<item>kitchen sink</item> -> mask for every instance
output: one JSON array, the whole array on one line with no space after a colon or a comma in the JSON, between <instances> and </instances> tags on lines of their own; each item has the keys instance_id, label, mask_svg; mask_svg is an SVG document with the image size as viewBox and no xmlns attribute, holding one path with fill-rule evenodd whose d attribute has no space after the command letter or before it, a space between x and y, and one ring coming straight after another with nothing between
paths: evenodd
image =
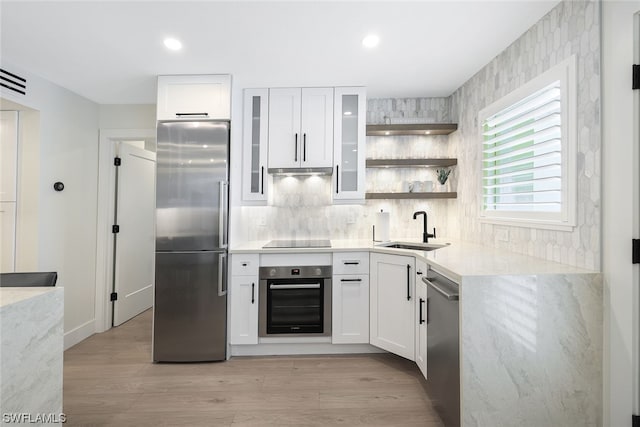
<instances>
[{"instance_id":1,"label":"kitchen sink","mask_svg":"<svg viewBox=\"0 0 640 427\"><path fill-rule=\"evenodd\" d=\"M425 243L403 242L390 242L376 245L380 247L393 248L405 249L425 251L430 251L444 247L448 246L450 243L440 244Z\"/></svg>"}]
</instances>

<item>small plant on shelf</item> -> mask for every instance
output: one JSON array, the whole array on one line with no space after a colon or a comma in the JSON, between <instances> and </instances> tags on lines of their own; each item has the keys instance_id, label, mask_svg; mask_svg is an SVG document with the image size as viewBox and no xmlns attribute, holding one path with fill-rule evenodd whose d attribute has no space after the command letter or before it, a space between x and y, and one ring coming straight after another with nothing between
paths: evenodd
<instances>
[{"instance_id":1,"label":"small plant on shelf","mask_svg":"<svg viewBox=\"0 0 640 427\"><path fill-rule=\"evenodd\" d=\"M440 184L443 185L445 184L451 171L451 169L439 169L437 170L436 171L437 175L437 179Z\"/></svg>"}]
</instances>

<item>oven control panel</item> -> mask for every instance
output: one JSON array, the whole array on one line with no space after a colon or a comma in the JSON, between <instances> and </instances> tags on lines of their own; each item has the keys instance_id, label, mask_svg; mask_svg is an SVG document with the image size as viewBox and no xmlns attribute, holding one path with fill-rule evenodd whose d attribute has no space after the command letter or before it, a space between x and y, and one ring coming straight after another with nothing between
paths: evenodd
<instances>
[{"instance_id":1,"label":"oven control panel","mask_svg":"<svg viewBox=\"0 0 640 427\"><path fill-rule=\"evenodd\" d=\"M294 278L327 278L332 276L332 266L305 266L295 267L291 266L287 267L270 267L266 266L264 267L260 267L259 274L261 279L271 279Z\"/></svg>"}]
</instances>

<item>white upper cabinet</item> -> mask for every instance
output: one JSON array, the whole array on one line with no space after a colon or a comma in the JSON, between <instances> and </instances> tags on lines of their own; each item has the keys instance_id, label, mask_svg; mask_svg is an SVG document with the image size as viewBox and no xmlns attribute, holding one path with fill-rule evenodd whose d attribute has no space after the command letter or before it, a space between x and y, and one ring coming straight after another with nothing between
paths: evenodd
<instances>
[{"instance_id":1,"label":"white upper cabinet","mask_svg":"<svg viewBox=\"0 0 640 427\"><path fill-rule=\"evenodd\" d=\"M243 201L268 201L269 181L267 171L267 163L269 103L268 89L245 89L244 94L243 117L243 181L242 186Z\"/></svg>"},{"instance_id":2,"label":"white upper cabinet","mask_svg":"<svg viewBox=\"0 0 640 427\"><path fill-rule=\"evenodd\" d=\"M333 159L333 88L275 88L269 90L269 138L268 161L269 168L303 168L332 167Z\"/></svg>"},{"instance_id":3,"label":"white upper cabinet","mask_svg":"<svg viewBox=\"0 0 640 427\"><path fill-rule=\"evenodd\" d=\"M2 111L0 114L0 202L16 202L17 194L17 163L18 141L18 115L17 111Z\"/></svg>"},{"instance_id":4,"label":"white upper cabinet","mask_svg":"<svg viewBox=\"0 0 640 427\"><path fill-rule=\"evenodd\" d=\"M335 92L334 123L334 144L333 199L337 202L341 201L364 200L365 196L365 161L366 123L366 89L362 87L336 87Z\"/></svg>"},{"instance_id":5,"label":"white upper cabinet","mask_svg":"<svg viewBox=\"0 0 640 427\"><path fill-rule=\"evenodd\" d=\"M170 76L158 76L157 120L191 120L195 119L206 120L230 120L231 75L170 75Z\"/></svg>"}]
</instances>

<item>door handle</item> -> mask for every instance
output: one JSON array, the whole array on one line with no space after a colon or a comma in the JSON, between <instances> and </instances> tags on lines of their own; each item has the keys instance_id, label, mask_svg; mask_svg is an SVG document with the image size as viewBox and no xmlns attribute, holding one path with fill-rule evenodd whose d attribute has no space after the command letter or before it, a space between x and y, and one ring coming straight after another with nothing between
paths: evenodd
<instances>
[{"instance_id":1,"label":"door handle","mask_svg":"<svg viewBox=\"0 0 640 427\"><path fill-rule=\"evenodd\" d=\"M448 300L459 300L459 294L448 293L446 290L436 285L436 284L429 280L425 277L424 278L423 276L422 281L440 294Z\"/></svg>"},{"instance_id":2,"label":"door handle","mask_svg":"<svg viewBox=\"0 0 640 427\"><path fill-rule=\"evenodd\" d=\"M411 265L409 264L407 264L407 300L409 301L411 300L410 287L410 277Z\"/></svg>"},{"instance_id":3,"label":"door handle","mask_svg":"<svg viewBox=\"0 0 640 427\"><path fill-rule=\"evenodd\" d=\"M219 253L218 278L218 296L222 296L226 295L227 291L226 282L226 253Z\"/></svg>"},{"instance_id":4,"label":"door handle","mask_svg":"<svg viewBox=\"0 0 640 427\"><path fill-rule=\"evenodd\" d=\"M199 113L195 112L197 113L175 113L176 117L193 117L202 116L207 117L209 116L207 112L201 112Z\"/></svg>"},{"instance_id":5,"label":"door handle","mask_svg":"<svg viewBox=\"0 0 640 427\"><path fill-rule=\"evenodd\" d=\"M227 248L226 235L226 197L225 197L227 185L227 181L220 181L219 184L219 220L218 224L219 240L219 248Z\"/></svg>"},{"instance_id":6,"label":"door handle","mask_svg":"<svg viewBox=\"0 0 640 427\"><path fill-rule=\"evenodd\" d=\"M255 302L255 283L252 283L252 288L251 303L254 304Z\"/></svg>"},{"instance_id":7,"label":"door handle","mask_svg":"<svg viewBox=\"0 0 640 427\"><path fill-rule=\"evenodd\" d=\"M298 133L295 133L295 146L294 157L294 161L297 162L298 160L297 156L298 146Z\"/></svg>"},{"instance_id":8,"label":"door handle","mask_svg":"<svg viewBox=\"0 0 640 427\"><path fill-rule=\"evenodd\" d=\"M303 162L306 162L306 133L304 133L303 136Z\"/></svg>"},{"instance_id":9,"label":"door handle","mask_svg":"<svg viewBox=\"0 0 640 427\"><path fill-rule=\"evenodd\" d=\"M278 290L302 289L317 289L321 288L319 283L317 284L303 284L283 285L271 284L269 289Z\"/></svg>"},{"instance_id":10,"label":"door handle","mask_svg":"<svg viewBox=\"0 0 640 427\"><path fill-rule=\"evenodd\" d=\"M423 305L425 302L425 300L421 298L419 300L419 324L421 324L425 323L425 321L423 317Z\"/></svg>"}]
</instances>

